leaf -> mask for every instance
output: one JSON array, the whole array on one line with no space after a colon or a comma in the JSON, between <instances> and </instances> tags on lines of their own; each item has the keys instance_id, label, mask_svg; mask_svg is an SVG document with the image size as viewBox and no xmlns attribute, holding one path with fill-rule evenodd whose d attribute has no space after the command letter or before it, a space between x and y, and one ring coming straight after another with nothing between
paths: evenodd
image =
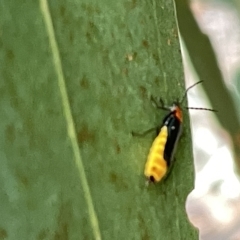
<instances>
[{"instance_id":1,"label":"leaf","mask_svg":"<svg viewBox=\"0 0 240 240\"><path fill-rule=\"evenodd\" d=\"M233 94L229 92L225 85L222 73L220 70L214 51L208 36L202 33L190 9L188 0L182 1L175 1L178 14L178 19L180 31L186 45L187 50L191 60L191 63L200 79L204 81L203 86L212 105L218 112L216 116L222 126L229 134L232 140L234 153L234 156L238 174L240 174L240 153L239 134L240 125L238 119L239 109L234 106L238 104L238 99L234 102Z\"/></svg>"},{"instance_id":2,"label":"leaf","mask_svg":"<svg viewBox=\"0 0 240 240\"><path fill-rule=\"evenodd\" d=\"M134 138L130 134L132 130L140 131L159 124L165 113L157 112L149 100L149 95L160 96L169 104L183 94L183 73L177 32L172 1L84 1L49 1L49 14L43 6L44 1L23 3L20 7L12 2L3 2L0 12L2 38L0 43L2 64L0 65L1 83L1 123L2 127L1 156L1 203L0 237L12 239L175 239L196 239L196 232L189 224L185 211L186 197L193 187L193 178L192 155L190 148L189 120L186 115L185 133L180 143L176 157L177 161L170 177L166 182L146 188L143 170L147 154L154 135L142 139Z\"/></svg>"}]
</instances>

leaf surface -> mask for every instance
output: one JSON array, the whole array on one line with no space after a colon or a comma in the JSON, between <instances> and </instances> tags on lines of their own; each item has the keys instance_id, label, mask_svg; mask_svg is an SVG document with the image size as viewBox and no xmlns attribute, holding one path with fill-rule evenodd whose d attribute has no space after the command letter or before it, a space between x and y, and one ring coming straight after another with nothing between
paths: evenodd
<instances>
[{"instance_id":1,"label":"leaf surface","mask_svg":"<svg viewBox=\"0 0 240 240\"><path fill-rule=\"evenodd\" d=\"M184 124L186 128L176 155L177 160L172 174L166 182L146 187L143 172L145 162L154 134L141 138L132 138L131 131L141 131L160 124L165 113L155 109L149 99L149 95L160 96L169 104L183 94L183 72L173 5L172 1L88 1L59 1L49 1L49 12L52 20L53 30L60 59L56 62L56 52L51 44L54 37L50 35L46 22L46 13L41 8L40 2L30 1L19 6L10 1L2 3L0 10L1 32L0 49L1 103L1 128L3 137L0 144L1 173L0 178L2 207L0 225L0 237L12 239L97 239L98 235L95 231L99 226L101 239L196 239L196 232L189 224L185 211L186 197L193 187L193 171L187 115ZM60 84L59 65L68 99L64 99ZM96 215L97 226L93 226L94 221L90 220ZM66 115L66 111L71 114L72 123ZM90 195L85 194L88 188ZM76 151L76 144L80 147ZM91 212L89 206L93 207Z\"/></svg>"}]
</instances>

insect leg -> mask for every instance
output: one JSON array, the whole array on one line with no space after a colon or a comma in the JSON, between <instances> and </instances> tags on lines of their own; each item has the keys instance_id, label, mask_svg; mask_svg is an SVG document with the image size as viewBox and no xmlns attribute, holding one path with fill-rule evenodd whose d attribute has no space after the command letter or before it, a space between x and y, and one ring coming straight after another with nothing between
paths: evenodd
<instances>
[{"instance_id":1,"label":"insect leg","mask_svg":"<svg viewBox=\"0 0 240 240\"><path fill-rule=\"evenodd\" d=\"M151 95L151 100L157 108L169 111L169 107L166 107L164 104L163 100L160 98L159 102L152 96ZM160 106L159 104L160 102Z\"/></svg>"}]
</instances>

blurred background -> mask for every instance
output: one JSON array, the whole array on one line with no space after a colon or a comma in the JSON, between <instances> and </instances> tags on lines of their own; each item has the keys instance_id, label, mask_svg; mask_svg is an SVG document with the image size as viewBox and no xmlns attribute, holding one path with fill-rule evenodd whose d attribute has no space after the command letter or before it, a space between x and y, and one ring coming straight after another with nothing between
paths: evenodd
<instances>
[{"instance_id":1,"label":"blurred background","mask_svg":"<svg viewBox=\"0 0 240 240\"><path fill-rule=\"evenodd\" d=\"M240 63L240 1L194 0L183 3L176 3L178 17L182 38L181 45L183 54L186 83L187 87L200 80L204 81L203 86L199 85L191 90L188 95L188 102L190 107L205 107L217 109L218 113L214 113L206 111L190 110L192 129L195 165L195 190L188 196L187 207L188 215L190 220L200 231L200 239L206 240L223 239L235 240L240 239L240 185L238 177L239 169L239 122L239 91L240 83L239 79L240 73L239 69ZM192 17L191 13L196 22L196 25L186 22ZM197 42L201 38L205 39L206 45ZM191 12L186 18L187 7L187 3ZM193 33L187 35L186 32L191 30L193 27ZM208 50L213 47L213 54ZM205 88L207 97L202 89ZM204 51L201 54L202 46ZM202 33L198 35L198 31ZM208 37L210 42L206 40ZM207 61L206 65L203 61ZM231 121L235 118L235 122Z\"/></svg>"}]
</instances>

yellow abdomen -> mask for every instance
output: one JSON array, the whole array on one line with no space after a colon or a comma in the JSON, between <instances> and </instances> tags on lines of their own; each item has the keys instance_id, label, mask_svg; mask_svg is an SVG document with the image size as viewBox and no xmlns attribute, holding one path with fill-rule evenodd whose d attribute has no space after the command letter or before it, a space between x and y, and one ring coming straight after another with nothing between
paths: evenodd
<instances>
[{"instance_id":1,"label":"yellow abdomen","mask_svg":"<svg viewBox=\"0 0 240 240\"><path fill-rule=\"evenodd\" d=\"M167 127L163 126L160 131L158 136L155 139L151 147L145 167L144 175L151 181L158 182L163 178L167 171L167 163L164 158L164 151L168 135Z\"/></svg>"}]
</instances>

